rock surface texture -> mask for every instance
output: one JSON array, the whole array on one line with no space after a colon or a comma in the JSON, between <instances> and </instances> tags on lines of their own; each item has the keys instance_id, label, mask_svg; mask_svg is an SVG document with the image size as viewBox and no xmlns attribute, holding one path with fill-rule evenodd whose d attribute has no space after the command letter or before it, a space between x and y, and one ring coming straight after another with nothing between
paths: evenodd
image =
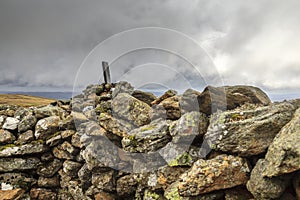
<instances>
[{"instance_id":1,"label":"rock surface texture","mask_svg":"<svg viewBox=\"0 0 300 200\"><path fill-rule=\"evenodd\" d=\"M276 103L272 103L266 94L258 88L250 86L233 86L215 87L209 86L201 92L190 89L179 95L175 90L169 90L162 95L157 97L151 93L137 90L128 82L120 82L109 84L89 85L85 90L70 101L56 101L47 106L25 108L17 106L0 105L0 199L41 200L135 200L197 200L282 199L300 199L300 193L300 125L300 99Z\"/></svg>"}]
</instances>

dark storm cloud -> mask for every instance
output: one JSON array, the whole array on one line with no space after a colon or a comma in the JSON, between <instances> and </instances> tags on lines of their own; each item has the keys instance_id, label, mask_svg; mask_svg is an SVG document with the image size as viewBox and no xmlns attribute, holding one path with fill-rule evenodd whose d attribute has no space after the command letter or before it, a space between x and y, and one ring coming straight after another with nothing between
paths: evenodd
<instances>
[{"instance_id":1,"label":"dark storm cloud","mask_svg":"<svg viewBox=\"0 0 300 200\"><path fill-rule=\"evenodd\" d=\"M157 26L177 30L192 37L203 46L219 71L224 80L225 84L252 84L269 89L300 88L299 70L300 60L298 54L300 47L299 11L300 6L298 0L291 0L283 1L275 0L271 1L267 0L247 1L230 0L226 1L216 0L209 1L203 0L182 1L178 0L154 0L150 1L142 0L137 1L131 0L83 0L5 0L0 2L0 90L4 90L23 87L29 90L54 88L58 90L68 90L72 88L78 68L88 53L99 43L112 35L132 28L148 26ZM127 65L117 73L121 74L127 71L129 67L134 65L133 59L129 60ZM183 67L177 69L191 79L193 79ZM174 81L178 75L162 77ZM181 63L176 59L168 62L174 63ZM198 54L192 50L187 50L192 53ZM138 74L141 78L144 74ZM102 73L97 71L97 75Z\"/></svg>"}]
</instances>

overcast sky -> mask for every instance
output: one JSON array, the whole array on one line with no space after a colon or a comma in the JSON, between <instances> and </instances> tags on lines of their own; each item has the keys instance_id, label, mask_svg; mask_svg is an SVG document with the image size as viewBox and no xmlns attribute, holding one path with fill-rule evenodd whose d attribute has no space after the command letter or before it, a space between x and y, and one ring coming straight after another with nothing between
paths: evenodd
<instances>
[{"instance_id":1,"label":"overcast sky","mask_svg":"<svg viewBox=\"0 0 300 200\"><path fill-rule=\"evenodd\" d=\"M229 0L131 0L0 0L0 90L45 91L63 91L72 90L79 67L88 54L101 42L113 35L130 29L144 27L160 27L178 31L194 39L205 51L215 67L225 85L244 84L255 85L269 91L282 91L294 93L299 93L300 87L300 0L255 0L251 1ZM180 74L193 74L193 70L186 70L189 66L178 58L175 62L171 55L165 55L163 60L152 50L143 50L134 53L130 52L113 63L113 76L126 79L127 74L138 76L140 81L146 77L150 80L158 81L157 76L174 83L179 83L178 87L187 87L188 85L182 84L176 70ZM156 72L161 69L161 75L149 72L138 72L137 64ZM186 75L194 85L198 83L195 77ZM178 64L174 73L167 67ZM188 50L194 54L199 53L200 59L204 52ZM158 51L161 57L167 52ZM151 65L151 58L158 64ZM130 68L135 68L134 73L130 72ZM166 40L158 37L154 40ZM145 60L137 62L137 58ZM90 79L87 73L86 80ZM162 76L167 73L169 77ZM162 65L157 63L162 60ZM173 43L178 42L174 39Z\"/></svg>"}]
</instances>

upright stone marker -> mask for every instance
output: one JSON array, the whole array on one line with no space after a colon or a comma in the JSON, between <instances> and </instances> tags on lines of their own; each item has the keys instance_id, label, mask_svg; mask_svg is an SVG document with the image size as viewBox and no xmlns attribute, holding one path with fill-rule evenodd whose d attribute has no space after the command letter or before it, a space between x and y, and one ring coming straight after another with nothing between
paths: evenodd
<instances>
[{"instance_id":1,"label":"upright stone marker","mask_svg":"<svg viewBox=\"0 0 300 200\"><path fill-rule=\"evenodd\" d=\"M110 74L109 66L108 62L103 61L102 63L103 71L104 79L105 83L111 83L111 79Z\"/></svg>"}]
</instances>

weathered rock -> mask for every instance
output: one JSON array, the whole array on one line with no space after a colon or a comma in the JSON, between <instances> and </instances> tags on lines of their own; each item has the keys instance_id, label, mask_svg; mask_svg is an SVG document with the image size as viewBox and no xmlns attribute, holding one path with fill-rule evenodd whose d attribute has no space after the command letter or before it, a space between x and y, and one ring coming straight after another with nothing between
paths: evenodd
<instances>
[{"instance_id":1,"label":"weathered rock","mask_svg":"<svg viewBox=\"0 0 300 200\"><path fill-rule=\"evenodd\" d=\"M220 150L224 152L237 153L238 155L247 156L257 155L263 153L271 143L276 135L284 125L290 121L293 115L294 110L294 106L289 103L281 103L279 104L274 104L269 106L261 107L247 108L247 106L231 111L220 112L211 116L210 124L206 134L205 139L211 148L216 150Z\"/></svg>"},{"instance_id":2,"label":"weathered rock","mask_svg":"<svg viewBox=\"0 0 300 200\"><path fill-rule=\"evenodd\" d=\"M81 148L83 147L80 141L81 135L77 132L73 135L72 136L71 143L74 147Z\"/></svg>"},{"instance_id":3,"label":"weathered rock","mask_svg":"<svg viewBox=\"0 0 300 200\"><path fill-rule=\"evenodd\" d=\"M116 83L115 87L112 93L112 97L115 98L118 94L122 93L126 93L130 95L132 94L134 90L133 86L129 83L124 81L120 81L119 83Z\"/></svg>"},{"instance_id":4,"label":"weathered rock","mask_svg":"<svg viewBox=\"0 0 300 200\"><path fill-rule=\"evenodd\" d=\"M300 170L300 109L297 109L292 120L282 128L279 134L275 138L271 145L269 146L268 151L265 157L268 162L267 163L266 169L264 172L264 176L270 177L293 172L299 170Z\"/></svg>"},{"instance_id":5,"label":"weathered rock","mask_svg":"<svg viewBox=\"0 0 300 200\"><path fill-rule=\"evenodd\" d=\"M70 137L76 133L76 131L74 130L64 130L66 131L62 131L61 134L62 138L65 139Z\"/></svg>"},{"instance_id":6,"label":"weathered rock","mask_svg":"<svg viewBox=\"0 0 300 200\"><path fill-rule=\"evenodd\" d=\"M112 170L109 171L101 172L94 172L92 175L92 184L99 189L112 192L115 191L116 180L115 177L115 172Z\"/></svg>"},{"instance_id":7,"label":"weathered rock","mask_svg":"<svg viewBox=\"0 0 300 200\"><path fill-rule=\"evenodd\" d=\"M250 179L247 183L247 188L252 194L255 198L256 199L275 199L281 196L281 195L284 191L286 188L289 179L287 176L275 177L271 178L265 177L263 177L263 174L266 168L266 161L262 159L260 159L256 164L251 173Z\"/></svg>"},{"instance_id":8,"label":"weathered rock","mask_svg":"<svg viewBox=\"0 0 300 200\"><path fill-rule=\"evenodd\" d=\"M149 124L133 130L128 134L128 136L123 138L122 141L122 145L124 150L131 152L151 152L155 151L164 146L171 140L171 136L169 134L169 129L168 131L169 126L168 122L162 119L158 119L154 121L153 121Z\"/></svg>"},{"instance_id":9,"label":"weathered rock","mask_svg":"<svg viewBox=\"0 0 300 200\"><path fill-rule=\"evenodd\" d=\"M73 114L69 115L65 118L60 121L59 124L59 129L62 130L74 130L76 128L75 125L74 119L72 115Z\"/></svg>"},{"instance_id":10,"label":"weathered rock","mask_svg":"<svg viewBox=\"0 0 300 200\"><path fill-rule=\"evenodd\" d=\"M225 110L226 109L230 110L242 105L246 103L269 105L271 102L267 95L263 91L258 88L251 86L233 86L217 87L207 86L204 90L198 97L199 107L200 105L200 111L204 113L209 114L213 113L217 111L217 109Z\"/></svg>"},{"instance_id":11,"label":"weathered rock","mask_svg":"<svg viewBox=\"0 0 300 200\"><path fill-rule=\"evenodd\" d=\"M0 172L11 172L17 170L17 171L30 170L37 169L38 165L42 164L38 158L31 157L33 158L25 158L27 159L19 158L0 158Z\"/></svg>"},{"instance_id":12,"label":"weathered rock","mask_svg":"<svg viewBox=\"0 0 300 200\"><path fill-rule=\"evenodd\" d=\"M163 95L156 99L156 100L150 103L153 105L157 105L163 101L164 100L171 97L175 96L177 93L175 90L169 89L171 90L166 91Z\"/></svg>"},{"instance_id":13,"label":"weathered rock","mask_svg":"<svg viewBox=\"0 0 300 200\"><path fill-rule=\"evenodd\" d=\"M153 94L149 92L139 91L141 90L135 90L132 94L132 96L143 102L144 102L151 106L151 102L152 102L158 98Z\"/></svg>"},{"instance_id":14,"label":"weathered rock","mask_svg":"<svg viewBox=\"0 0 300 200\"><path fill-rule=\"evenodd\" d=\"M198 97L201 93L198 91L191 89L187 89L182 95L180 99L179 100L181 112L184 114L185 113L195 111L199 112L199 106Z\"/></svg>"},{"instance_id":15,"label":"weathered rock","mask_svg":"<svg viewBox=\"0 0 300 200\"><path fill-rule=\"evenodd\" d=\"M6 130L0 129L0 144L4 144L13 143L14 140L16 139L14 135L8 131Z\"/></svg>"},{"instance_id":16,"label":"weathered rock","mask_svg":"<svg viewBox=\"0 0 300 200\"><path fill-rule=\"evenodd\" d=\"M19 145L28 143L34 140L34 138L35 140L34 135L32 130L29 130L23 133L18 136L18 141L17 139L16 144L18 144Z\"/></svg>"},{"instance_id":17,"label":"weathered rock","mask_svg":"<svg viewBox=\"0 0 300 200\"><path fill-rule=\"evenodd\" d=\"M26 190L30 188L32 185L36 184L36 180L34 178L27 174L21 173L3 173L5 174L0 174L1 185L8 185L10 188L11 189L21 188ZM2 188L3 190L3 187Z\"/></svg>"},{"instance_id":18,"label":"weathered rock","mask_svg":"<svg viewBox=\"0 0 300 200\"><path fill-rule=\"evenodd\" d=\"M25 192L25 190L18 188L20 189L8 190L0 190L0 196L2 200L17 200L21 199L23 195Z\"/></svg>"},{"instance_id":19,"label":"weathered rock","mask_svg":"<svg viewBox=\"0 0 300 200\"><path fill-rule=\"evenodd\" d=\"M40 188L32 188L30 191L30 198L36 200L56 200L57 198L57 194L54 192L48 189Z\"/></svg>"},{"instance_id":20,"label":"weathered rock","mask_svg":"<svg viewBox=\"0 0 300 200\"><path fill-rule=\"evenodd\" d=\"M175 120L179 119L181 116L181 108L179 102L179 97L177 96L173 96L168 98L167 98L158 104L158 108L160 109L161 117L166 116L166 119Z\"/></svg>"},{"instance_id":21,"label":"weathered rock","mask_svg":"<svg viewBox=\"0 0 300 200\"><path fill-rule=\"evenodd\" d=\"M54 147L53 152L52 150L54 156L60 159L64 159L71 160L75 159L76 154L79 152L78 149L77 149L70 144L70 143L66 141L56 147Z\"/></svg>"},{"instance_id":22,"label":"weathered rock","mask_svg":"<svg viewBox=\"0 0 300 200\"><path fill-rule=\"evenodd\" d=\"M0 127L1 129L6 119L6 116L4 116L0 115Z\"/></svg>"},{"instance_id":23,"label":"weathered rock","mask_svg":"<svg viewBox=\"0 0 300 200\"><path fill-rule=\"evenodd\" d=\"M49 188L56 188L60 186L59 178L58 176L54 176L50 178L48 178L40 176L38 180L38 187Z\"/></svg>"},{"instance_id":24,"label":"weathered rock","mask_svg":"<svg viewBox=\"0 0 300 200\"><path fill-rule=\"evenodd\" d=\"M57 106L48 105L46 106L40 107L35 109L34 112L36 117L39 119L45 118L53 116L58 116L62 118L66 115L66 112L61 108Z\"/></svg>"},{"instance_id":25,"label":"weathered rock","mask_svg":"<svg viewBox=\"0 0 300 200\"><path fill-rule=\"evenodd\" d=\"M28 116L24 116L18 125L18 132L24 132L31 129L36 125L37 121L36 117L32 115L26 115Z\"/></svg>"},{"instance_id":26,"label":"weathered rock","mask_svg":"<svg viewBox=\"0 0 300 200\"><path fill-rule=\"evenodd\" d=\"M77 174L79 179L81 182L81 186L83 189L87 189L91 184L91 180L92 172L89 170L88 169L87 164L84 164L80 169Z\"/></svg>"},{"instance_id":27,"label":"weathered rock","mask_svg":"<svg viewBox=\"0 0 300 200\"><path fill-rule=\"evenodd\" d=\"M209 160L199 160L193 164L192 168L180 176L179 184L178 187L180 195L185 196L194 196L205 193L208 193L215 190L230 188L240 185L246 184L248 178L247 174L250 170L246 160L239 157L229 156L225 155L221 155Z\"/></svg>"},{"instance_id":28,"label":"weathered rock","mask_svg":"<svg viewBox=\"0 0 300 200\"><path fill-rule=\"evenodd\" d=\"M50 147L58 145L61 141L62 137L60 133L61 132L58 132L56 133L52 136L49 137L51 138L47 137L50 138L46 140L46 144Z\"/></svg>"},{"instance_id":29,"label":"weathered rock","mask_svg":"<svg viewBox=\"0 0 300 200\"><path fill-rule=\"evenodd\" d=\"M146 200L160 200L164 199L163 196L164 195L157 192L146 189L144 192L144 194L143 199Z\"/></svg>"},{"instance_id":30,"label":"weathered rock","mask_svg":"<svg viewBox=\"0 0 300 200\"><path fill-rule=\"evenodd\" d=\"M86 200L91 200L91 198L85 195L82 189L82 188L79 187L79 183L76 181L69 181L67 187L68 192L71 194L74 200L76 199L77 200L77 199Z\"/></svg>"},{"instance_id":31,"label":"weathered rock","mask_svg":"<svg viewBox=\"0 0 300 200\"><path fill-rule=\"evenodd\" d=\"M79 169L82 167L82 164L77 162L66 160L67 161L64 161L63 165L63 169L64 173L67 173L65 174L72 177L76 177Z\"/></svg>"},{"instance_id":32,"label":"weathered rock","mask_svg":"<svg viewBox=\"0 0 300 200\"><path fill-rule=\"evenodd\" d=\"M99 124L105 129L109 132L110 132L118 136L123 137L127 136L129 131L133 129L134 127L133 125L125 121L126 120L116 119L116 118L104 113L101 113L99 117Z\"/></svg>"},{"instance_id":33,"label":"weathered rock","mask_svg":"<svg viewBox=\"0 0 300 200\"><path fill-rule=\"evenodd\" d=\"M19 107L20 106L12 105L11 105L4 104L0 105L0 115L4 115L9 117L13 117L16 111Z\"/></svg>"},{"instance_id":34,"label":"weathered rock","mask_svg":"<svg viewBox=\"0 0 300 200\"><path fill-rule=\"evenodd\" d=\"M63 163L59 160L58 159L54 159L52 162L41 165L43 166L38 167L37 172L38 175L49 178L54 176L62 166Z\"/></svg>"},{"instance_id":35,"label":"weathered rock","mask_svg":"<svg viewBox=\"0 0 300 200\"><path fill-rule=\"evenodd\" d=\"M32 109L29 108L19 107L14 114L14 118L19 119L17 120L21 120L25 117L29 115L32 115L33 113Z\"/></svg>"},{"instance_id":36,"label":"weathered rock","mask_svg":"<svg viewBox=\"0 0 300 200\"><path fill-rule=\"evenodd\" d=\"M125 93L120 93L119 95L114 98L112 102L112 106L113 114L117 115L117 116L126 120L132 123L137 126L141 126L150 123L151 119L152 111L151 107L147 104Z\"/></svg>"},{"instance_id":37,"label":"weathered rock","mask_svg":"<svg viewBox=\"0 0 300 200\"><path fill-rule=\"evenodd\" d=\"M137 180L139 176L138 174L128 174L118 179L116 184L116 188L117 194L121 197L128 197L134 195L136 190L137 190L138 180Z\"/></svg>"},{"instance_id":38,"label":"weathered rock","mask_svg":"<svg viewBox=\"0 0 300 200\"><path fill-rule=\"evenodd\" d=\"M39 120L36 125L35 130L35 135L36 139L46 139L54 133L55 133L59 130L59 126L60 118L57 116L53 116L49 117Z\"/></svg>"},{"instance_id":39,"label":"weathered rock","mask_svg":"<svg viewBox=\"0 0 300 200\"><path fill-rule=\"evenodd\" d=\"M11 117L7 117L4 124L3 124L2 128L8 130L12 130L12 131L17 129L19 122L19 120L15 118Z\"/></svg>"},{"instance_id":40,"label":"weathered rock","mask_svg":"<svg viewBox=\"0 0 300 200\"><path fill-rule=\"evenodd\" d=\"M208 119L204 114L199 112L194 111L185 114L175 123L171 126L170 127L170 133L173 138L172 142L177 143L186 143L191 144L193 140L194 140L196 136L201 136L205 134L208 126Z\"/></svg>"},{"instance_id":41,"label":"weathered rock","mask_svg":"<svg viewBox=\"0 0 300 200\"><path fill-rule=\"evenodd\" d=\"M9 145L0 147L0 157L8 157L12 156L25 155L41 153L46 152L48 149L49 148L45 145L38 143L29 143L31 144L26 144L19 146L13 145Z\"/></svg>"}]
</instances>

